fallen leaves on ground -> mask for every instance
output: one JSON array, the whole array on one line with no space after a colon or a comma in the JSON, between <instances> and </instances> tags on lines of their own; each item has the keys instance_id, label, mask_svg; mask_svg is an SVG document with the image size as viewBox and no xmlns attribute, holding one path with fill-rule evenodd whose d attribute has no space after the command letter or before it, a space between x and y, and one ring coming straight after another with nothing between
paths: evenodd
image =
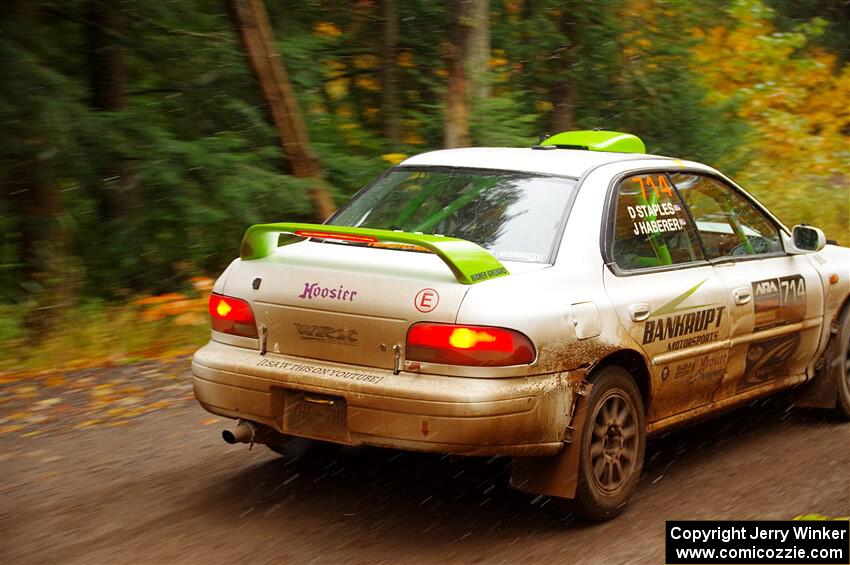
<instances>
[{"instance_id":1,"label":"fallen leaves on ground","mask_svg":"<svg viewBox=\"0 0 850 565\"><path fill-rule=\"evenodd\" d=\"M30 373L26 378L4 379L0 382L0 435L16 433L27 438L74 429L86 429L106 426L113 427L127 425L140 416L194 401L188 358L184 356L167 361L145 361L129 365L60 371L41 371Z\"/></svg>"}]
</instances>

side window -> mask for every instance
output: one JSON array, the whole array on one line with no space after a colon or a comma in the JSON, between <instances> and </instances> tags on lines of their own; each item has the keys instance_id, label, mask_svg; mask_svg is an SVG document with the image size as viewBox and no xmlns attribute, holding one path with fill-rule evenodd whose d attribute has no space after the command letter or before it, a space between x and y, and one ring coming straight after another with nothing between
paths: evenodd
<instances>
[{"instance_id":1,"label":"side window","mask_svg":"<svg viewBox=\"0 0 850 565\"><path fill-rule=\"evenodd\" d=\"M696 235L682 203L665 174L653 173L624 178L618 186L614 222L614 232L612 253L614 261L619 268L630 270L686 263L703 259Z\"/></svg>"},{"instance_id":2,"label":"side window","mask_svg":"<svg viewBox=\"0 0 850 565\"><path fill-rule=\"evenodd\" d=\"M744 197L719 180L701 175L679 173L671 175L671 179L688 208L695 222L707 256L711 259L726 257L761 255L775 253L783 250L782 242L777 227L766 216Z\"/></svg>"}]
</instances>

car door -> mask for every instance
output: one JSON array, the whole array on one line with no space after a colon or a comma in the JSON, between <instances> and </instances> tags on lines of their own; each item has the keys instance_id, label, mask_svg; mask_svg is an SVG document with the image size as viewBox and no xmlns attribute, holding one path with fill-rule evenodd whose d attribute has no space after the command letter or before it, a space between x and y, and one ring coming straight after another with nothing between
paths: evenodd
<instances>
[{"instance_id":1,"label":"car door","mask_svg":"<svg viewBox=\"0 0 850 565\"><path fill-rule=\"evenodd\" d=\"M711 262L731 301L729 313L732 321L730 359L725 378L716 392L714 400L722 400L763 389L778 388L800 380L817 349L823 315L823 294L819 277L805 256L787 254L784 249L781 231L776 222L755 203L723 179L709 174L683 173L671 174L671 178L694 220L706 258Z\"/></svg>"},{"instance_id":2,"label":"car door","mask_svg":"<svg viewBox=\"0 0 850 565\"><path fill-rule=\"evenodd\" d=\"M606 262L604 277L606 291L614 305L623 329L641 349L648 362L651 380L648 418L649 424L711 403L715 391L722 381L727 360L730 328L728 294L724 285L709 262L705 260L693 223L666 173L653 171L628 174L615 184L607 207L603 250Z\"/></svg>"}]
</instances>

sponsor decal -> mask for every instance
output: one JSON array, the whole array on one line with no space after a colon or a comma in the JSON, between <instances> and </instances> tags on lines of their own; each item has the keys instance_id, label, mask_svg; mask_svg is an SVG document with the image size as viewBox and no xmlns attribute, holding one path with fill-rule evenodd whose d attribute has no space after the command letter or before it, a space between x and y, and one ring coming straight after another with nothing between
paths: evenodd
<instances>
[{"instance_id":1,"label":"sponsor decal","mask_svg":"<svg viewBox=\"0 0 850 565\"><path fill-rule=\"evenodd\" d=\"M359 335L357 331L353 329L341 328L336 328L324 326L294 323L299 336L303 340L316 340L341 344L346 345L357 345L359 339Z\"/></svg>"},{"instance_id":2,"label":"sponsor decal","mask_svg":"<svg viewBox=\"0 0 850 565\"><path fill-rule=\"evenodd\" d=\"M708 279L704 279L692 287L655 310L650 315L651 317L662 316L680 311L702 307L698 306L681 308L679 306L699 289Z\"/></svg>"},{"instance_id":3,"label":"sponsor decal","mask_svg":"<svg viewBox=\"0 0 850 565\"><path fill-rule=\"evenodd\" d=\"M644 221L635 221L633 224L633 235L648 235L667 232L681 231L682 227L686 224L686 220L682 219L670 218L672 219L656 219Z\"/></svg>"},{"instance_id":4,"label":"sponsor decal","mask_svg":"<svg viewBox=\"0 0 850 565\"><path fill-rule=\"evenodd\" d=\"M502 267L496 269L492 269L473 274L469 277L473 281L479 281L507 274L508 272L506 268Z\"/></svg>"},{"instance_id":5,"label":"sponsor decal","mask_svg":"<svg viewBox=\"0 0 850 565\"><path fill-rule=\"evenodd\" d=\"M673 381L685 380L689 385L699 381L708 381L719 380L723 377L728 358L728 351L720 351L685 361L674 366L673 373Z\"/></svg>"},{"instance_id":6,"label":"sponsor decal","mask_svg":"<svg viewBox=\"0 0 850 565\"><path fill-rule=\"evenodd\" d=\"M668 343L667 350L670 351L675 351L716 341L719 337L719 332L713 332L681 339ZM724 307L719 307L717 327L719 327L720 321L720 316Z\"/></svg>"},{"instance_id":7,"label":"sponsor decal","mask_svg":"<svg viewBox=\"0 0 850 565\"><path fill-rule=\"evenodd\" d=\"M642 343L646 345L663 341L667 342L667 351L674 351L710 342L716 340L719 334L718 329L722 321L723 311L727 308L723 305L700 305L684 307L679 306L692 295L705 283L707 279L698 283L675 298L652 312L649 319L644 323L644 330Z\"/></svg>"},{"instance_id":8,"label":"sponsor decal","mask_svg":"<svg viewBox=\"0 0 850 565\"><path fill-rule=\"evenodd\" d=\"M800 274L755 281L752 284L755 320L753 330L758 331L782 325L800 322L805 319L807 308L807 300L805 280ZM790 364L795 357L801 342L801 336L797 333L755 342L749 345L746 356L746 365L743 377L738 381L737 390L741 391L761 385L771 380L787 376L790 371Z\"/></svg>"},{"instance_id":9,"label":"sponsor decal","mask_svg":"<svg viewBox=\"0 0 850 565\"><path fill-rule=\"evenodd\" d=\"M788 276L756 281L752 283L754 298L755 323L754 330L760 330L783 324L799 322L805 319L807 303L806 287L804 278L799 275Z\"/></svg>"},{"instance_id":10,"label":"sponsor decal","mask_svg":"<svg viewBox=\"0 0 850 565\"><path fill-rule=\"evenodd\" d=\"M283 371L297 372L317 375L334 377L349 380L377 383L382 381L384 377L380 375L373 375L352 371L348 371L326 368L287 362L263 358L258 361L257 366L261 367L265 366Z\"/></svg>"},{"instance_id":11,"label":"sponsor decal","mask_svg":"<svg viewBox=\"0 0 850 565\"><path fill-rule=\"evenodd\" d=\"M737 390L739 391L758 386L772 379L783 377L789 375L789 365L798 349L801 339L799 333L796 333L754 343L749 346L746 358L746 366L743 378L738 383Z\"/></svg>"},{"instance_id":12,"label":"sponsor decal","mask_svg":"<svg viewBox=\"0 0 850 565\"><path fill-rule=\"evenodd\" d=\"M419 312L426 313L433 311L438 306L440 298L438 292L431 288L426 288L419 291L414 298L414 305Z\"/></svg>"},{"instance_id":13,"label":"sponsor decal","mask_svg":"<svg viewBox=\"0 0 850 565\"><path fill-rule=\"evenodd\" d=\"M641 218L653 218L659 216L675 215L677 211L673 204L666 201L665 203L640 205L632 206L627 206L627 211L632 219Z\"/></svg>"},{"instance_id":14,"label":"sponsor decal","mask_svg":"<svg viewBox=\"0 0 850 565\"><path fill-rule=\"evenodd\" d=\"M504 250L498 250L493 252L493 255L498 259L525 261L534 262L543 262L545 259L544 255L539 253L522 251Z\"/></svg>"},{"instance_id":15,"label":"sponsor decal","mask_svg":"<svg viewBox=\"0 0 850 565\"><path fill-rule=\"evenodd\" d=\"M320 286L318 282L305 282L303 291L297 298L308 300L317 299L324 299L346 301L354 301L358 291L347 289L342 285L339 285L338 288Z\"/></svg>"},{"instance_id":16,"label":"sponsor decal","mask_svg":"<svg viewBox=\"0 0 850 565\"><path fill-rule=\"evenodd\" d=\"M673 202L657 202L662 198L674 199L674 193L665 176L665 174L633 177L629 179L632 183L639 184L641 193L637 205L629 205L625 207L633 226L633 235L638 236L680 231L687 224L687 220L680 205Z\"/></svg>"},{"instance_id":17,"label":"sponsor decal","mask_svg":"<svg viewBox=\"0 0 850 565\"><path fill-rule=\"evenodd\" d=\"M719 328L725 306L713 306L691 312L673 315L662 319L654 320L648 320L645 324L644 329L643 344L649 344L654 342L667 340L704 332L709 329ZM668 345L668 350L672 351L699 344L710 342L713 335L716 339L717 331L695 337L679 340Z\"/></svg>"}]
</instances>

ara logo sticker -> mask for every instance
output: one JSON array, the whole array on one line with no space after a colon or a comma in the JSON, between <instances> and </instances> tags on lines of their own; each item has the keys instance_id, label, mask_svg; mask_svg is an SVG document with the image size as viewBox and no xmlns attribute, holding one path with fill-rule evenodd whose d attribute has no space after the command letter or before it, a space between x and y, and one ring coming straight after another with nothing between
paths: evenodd
<instances>
[{"instance_id":1,"label":"ara logo sticker","mask_svg":"<svg viewBox=\"0 0 850 565\"><path fill-rule=\"evenodd\" d=\"M343 328L335 328L327 326L300 324L295 323L295 326L301 339L326 341L335 342L346 345L357 345L360 336L356 330Z\"/></svg>"},{"instance_id":2,"label":"ara logo sticker","mask_svg":"<svg viewBox=\"0 0 850 565\"><path fill-rule=\"evenodd\" d=\"M343 285L339 285L338 288L328 287L323 287L316 283L305 282L303 292L297 298L308 300L320 298L333 300L354 301L358 291L353 291L345 288Z\"/></svg>"},{"instance_id":3,"label":"ara logo sticker","mask_svg":"<svg viewBox=\"0 0 850 565\"><path fill-rule=\"evenodd\" d=\"M778 294L779 288L775 280L767 280L765 281L757 282L753 283L753 287L755 288L756 292L756 296L762 296L775 293L778 300Z\"/></svg>"},{"instance_id":4,"label":"ara logo sticker","mask_svg":"<svg viewBox=\"0 0 850 565\"><path fill-rule=\"evenodd\" d=\"M645 322L643 340L644 345L660 341L668 341L667 350L674 351L710 342L716 340L719 334L717 330L720 326L725 305L699 305L684 307L679 306L690 297L705 283L707 279L700 282L675 298L657 309L650 315L650 319Z\"/></svg>"},{"instance_id":5,"label":"ara logo sticker","mask_svg":"<svg viewBox=\"0 0 850 565\"><path fill-rule=\"evenodd\" d=\"M419 291L414 298L414 305L419 312L426 313L433 311L438 306L440 298L438 292L430 287Z\"/></svg>"},{"instance_id":6,"label":"ara logo sticker","mask_svg":"<svg viewBox=\"0 0 850 565\"><path fill-rule=\"evenodd\" d=\"M754 304L755 320L754 329L758 330L785 324L798 322L805 319L807 307L807 296L804 278L800 274L752 282L752 286L755 296Z\"/></svg>"}]
</instances>

